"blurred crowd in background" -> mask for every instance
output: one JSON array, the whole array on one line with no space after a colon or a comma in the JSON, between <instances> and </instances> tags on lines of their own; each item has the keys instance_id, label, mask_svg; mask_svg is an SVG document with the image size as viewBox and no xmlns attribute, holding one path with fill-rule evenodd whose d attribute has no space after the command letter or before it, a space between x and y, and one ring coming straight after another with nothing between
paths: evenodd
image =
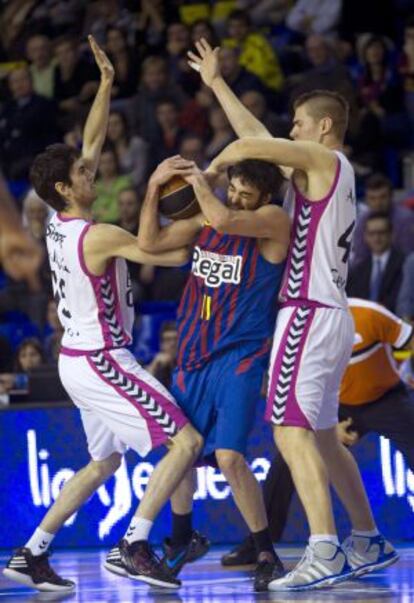
<instances>
[{"instance_id":1,"label":"blurred crowd in background","mask_svg":"<svg viewBox=\"0 0 414 603\"><path fill-rule=\"evenodd\" d=\"M162 159L178 153L203 167L236 136L212 93L187 63L186 54L202 36L220 49L220 64L223 77L244 104L276 136L289 137L292 100L300 93L320 87L341 92L351 104L350 123L345 149L357 175L358 214L348 286L349 295L376 300L406 319L414 321L414 0L236 0L200 1L156 0L3 0L0 5L0 168L21 217L23 226L43 246L49 209L31 188L27 175L34 157L49 144L60 141L81 148L83 125L99 83L99 73L88 50L87 34L92 33L111 59L115 73L108 133L98 170L95 220L111 222L136 234L147 177ZM0 381L0 395L23 384L21 375L40 365L56 363L61 333L51 289L47 259L33 282L16 281L0 269ZM134 296L137 309L135 355L167 384L174 361L176 338L174 322L175 308L186 281L187 270L130 265Z\"/></svg>"}]
</instances>

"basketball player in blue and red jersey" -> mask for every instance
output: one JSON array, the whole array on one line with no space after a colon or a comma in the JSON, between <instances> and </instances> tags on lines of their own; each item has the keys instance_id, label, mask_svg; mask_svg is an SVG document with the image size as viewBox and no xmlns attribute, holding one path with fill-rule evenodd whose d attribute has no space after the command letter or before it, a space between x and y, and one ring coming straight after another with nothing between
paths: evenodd
<instances>
[{"instance_id":1,"label":"basketball player in blue and red jersey","mask_svg":"<svg viewBox=\"0 0 414 603\"><path fill-rule=\"evenodd\" d=\"M157 515L198 455L203 442L164 386L138 364L129 350L134 313L126 261L165 265L177 265L187 262L187 251L181 250L161 256L148 255L139 248L137 237L118 227L107 224L95 224L92 220L92 207L97 196L94 181L107 128L114 70L106 55L90 36L90 45L101 74L101 82L85 125L82 152L63 144L52 145L36 158L31 169L31 177L35 190L55 211L47 227L47 245L58 315L64 331L58 365L60 378L69 396L79 409L87 440L90 462L68 481L28 541L16 550L3 572L6 577L42 591L69 592L75 588L74 582L60 577L48 563L48 548L59 528L119 468L123 454L129 446L143 457L152 449L166 443L170 449L155 468L139 506L124 536L110 556L112 563L106 568L117 571L114 560L122 559L122 574L139 581L166 588L177 588L181 584L161 563L148 544L149 533ZM192 166L192 162L174 161L175 172Z\"/></svg>"},{"instance_id":2,"label":"basketball player in blue and red jersey","mask_svg":"<svg viewBox=\"0 0 414 603\"><path fill-rule=\"evenodd\" d=\"M177 362L172 391L182 410L205 439L204 457L214 453L219 467L230 484L236 503L252 534L258 554L258 563L255 580L255 589L263 589L272 572L282 573L283 568L272 547L260 488L244 457L249 432L252 425L264 375L268 363L269 341L276 318L278 292L289 242L290 226L288 216L279 206L270 203L273 197L279 194L284 178L277 167L268 162L247 160L230 167L228 174L227 204L223 204L213 193L203 173L195 167L186 179L192 184L202 212L193 218L177 221L163 228L159 226L158 213L159 188L168 178L174 157L162 163L151 178L141 214L138 241L142 249L158 253L190 244L194 246L191 272L178 311L179 345ZM202 547L201 537L192 530L191 516L193 492L192 478L189 474L172 497L173 523L172 537L165 545L166 555L164 562L169 569L177 573L185 562L194 559L196 549Z\"/></svg>"},{"instance_id":3,"label":"basketball player in blue and red jersey","mask_svg":"<svg viewBox=\"0 0 414 603\"><path fill-rule=\"evenodd\" d=\"M326 90L313 90L295 99L291 140L273 138L267 130L240 102L221 77L218 58L219 48L213 49L203 40L196 45L199 54L189 53L190 63L201 75L204 82L212 88L240 139L232 143L215 158L208 169L214 172L247 158L271 161L280 166L289 178L284 205L292 220L292 236L280 294L281 308L278 313L271 357L266 418L272 423L275 441L288 466L308 519L311 535L304 556L296 567L284 577L275 577L269 584L269 590L281 591L313 589L331 585L349 578L366 566L366 558L358 551L340 547L335 525L330 494L330 481L336 489L350 517L353 528L351 547L363 536L370 559L369 572L395 561L399 556L390 554L392 547L377 530L357 465L337 437L339 390L341 379L351 355L354 338L354 327L345 292L352 235L356 219L355 180L354 170L344 153L343 142L348 123L348 106L342 95Z\"/></svg>"}]
</instances>

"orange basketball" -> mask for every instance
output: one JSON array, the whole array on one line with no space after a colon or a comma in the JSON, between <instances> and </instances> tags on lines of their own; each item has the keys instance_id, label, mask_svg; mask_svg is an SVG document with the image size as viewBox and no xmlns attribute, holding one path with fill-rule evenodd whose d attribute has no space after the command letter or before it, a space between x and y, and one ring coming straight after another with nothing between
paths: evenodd
<instances>
[{"instance_id":1,"label":"orange basketball","mask_svg":"<svg viewBox=\"0 0 414 603\"><path fill-rule=\"evenodd\" d=\"M159 209L162 214L170 219L175 220L190 218L200 212L200 208L194 193L193 187L189 184L180 176L173 176L166 184L161 187L159 202Z\"/></svg>"}]
</instances>

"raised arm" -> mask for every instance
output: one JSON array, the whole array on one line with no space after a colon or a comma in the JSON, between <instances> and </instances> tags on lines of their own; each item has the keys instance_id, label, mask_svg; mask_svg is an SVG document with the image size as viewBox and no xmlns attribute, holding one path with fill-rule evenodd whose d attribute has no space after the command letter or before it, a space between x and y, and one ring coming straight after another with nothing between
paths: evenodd
<instances>
[{"instance_id":1,"label":"raised arm","mask_svg":"<svg viewBox=\"0 0 414 603\"><path fill-rule=\"evenodd\" d=\"M176 156L167 159L160 164L152 175L149 181L146 194L141 211L139 223L138 242L140 248L148 252L157 253L175 249L192 243L203 224L203 216L199 214L191 218L174 222L164 227L159 226L158 204L160 187L164 184L174 175L186 176L195 163Z\"/></svg>"},{"instance_id":2,"label":"raised arm","mask_svg":"<svg viewBox=\"0 0 414 603\"><path fill-rule=\"evenodd\" d=\"M215 230L224 234L228 234L273 240L288 245L290 229L289 218L286 212L279 207L272 205L265 205L254 210L234 210L225 205L215 196L202 172L196 166L190 175L185 178L193 187L204 216Z\"/></svg>"},{"instance_id":3,"label":"raised arm","mask_svg":"<svg viewBox=\"0 0 414 603\"><path fill-rule=\"evenodd\" d=\"M114 75L114 69L104 51L99 47L94 38L90 35L88 39L97 64L100 70L101 76L100 84L86 122L83 134L83 140L82 155L87 162L89 168L95 176L98 166L102 147L106 137L108 122L112 86Z\"/></svg>"},{"instance_id":4,"label":"raised arm","mask_svg":"<svg viewBox=\"0 0 414 603\"><path fill-rule=\"evenodd\" d=\"M213 49L204 38L196 43L198 55L192 51L188 52L189 60L189 64L194 70L199 71L204 83L212 89L238 137L252 136L256 137L271 138L272 136L266 128L242 103L227 84L221 75L218 56L220 49L219 47Z\"/></svg>"}]
</instances>

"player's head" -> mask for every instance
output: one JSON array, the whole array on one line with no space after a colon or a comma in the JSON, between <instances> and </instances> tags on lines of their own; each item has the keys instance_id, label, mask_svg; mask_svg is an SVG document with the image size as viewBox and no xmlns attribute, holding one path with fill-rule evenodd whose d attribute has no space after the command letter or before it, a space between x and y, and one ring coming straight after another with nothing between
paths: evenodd
<instances>
[{"instance_id":1,"label":"player's head","mask_svg":"<svg viewBox=\"0 0 414 603\"><path fill-rule=\"evenodd\" d=\"M90 207L96 198L96 191L94 185L94 176L78 150L68 145L59 143L47 147L45 151L35 158L30 171L30 178L36 193L56 211L63 211L74 204L84 207Z\"/></svg>"},{"instance_id":2,"label":"player's head","mask_svg":"<svg viewBox=\"0 0 414 603\"><path fill-rule=\"evenodd\" d=\"M265 161L253 159L248 159L237 163L230 167L228 171L229 183L227 191L227 205L233 209L249 210L253 210L270 202L274 196L278 195L281 187L285 179L280 169L272 163Z\"/></svg>"},{"instance_id":3,"label":"player's head","mask_svg":"<svg viewBox=\"0 0 414 603\"><path fill-rule=\"evenodd\" d=\"M342 143L347 129L349 114L349 105L343 96L335 92L324 90L315 90L305 93L296 98L293 104L294 115L293 120L293 125L290 135L293 140L304 141L313 141L328 145Z\"/></svg>"}]
</instances>

